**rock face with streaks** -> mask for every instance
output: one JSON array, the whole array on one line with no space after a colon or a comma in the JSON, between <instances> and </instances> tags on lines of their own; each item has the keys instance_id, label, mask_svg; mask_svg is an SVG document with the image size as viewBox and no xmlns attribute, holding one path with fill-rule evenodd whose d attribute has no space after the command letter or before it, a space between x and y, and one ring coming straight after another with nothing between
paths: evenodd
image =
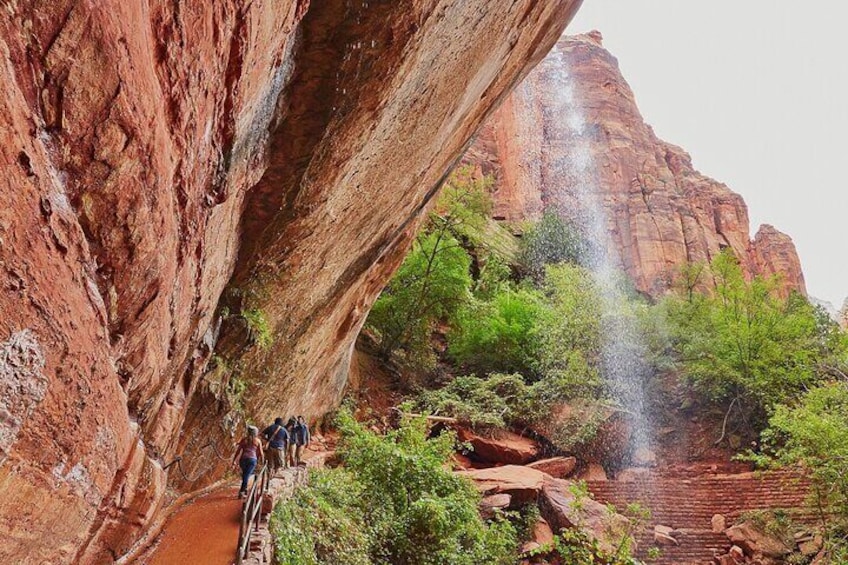
<instances>
[{"instance_id":1,"label":"rock face with streaks","mask_svg":"<svg viewBox=\"0 0 848 565\"><path fill-rule=\"evenodd\" d=\"M591 192L603 211L611 246L639 290L654 295L664 292L684 264L709 261L726 246L734 251L747 274L780 275L784 294L791 289L806 293L798 255L790 238L767 225L751 240L747 208L742 198L726 186L696 171L686 151L659 139L643 120L631 90L619 71L617 60L602 47L600 33L594 32L585 35L562 38L556 47L489 119L464 159L496 178L495 217L510 221L538 218L548 206L576 218L585 217L585 190ZM591 171L592 178L585 178L574 171Z\"/></svg>"},{"instance_id":2,"label":"rock face with streaks","mask_svg":"<svg viewBox=\"0 0 848 565\"><path fill-rule=\"evenodd\" d=\"M510 88L552 47L580 0L347 1L261 0L36 3L12 0L0 8L0 285L0 561L7 563L106 563L125 553L166 500L166 490L191 491L220 477L224 464L215 454L226 450L240 411L260 420L297 411L314 420L336 404L344 387L354 338L375 297L398 264L431 198L479 125ZM183 474L163 466L183 453Z\"/></svg>"}]
</instances>

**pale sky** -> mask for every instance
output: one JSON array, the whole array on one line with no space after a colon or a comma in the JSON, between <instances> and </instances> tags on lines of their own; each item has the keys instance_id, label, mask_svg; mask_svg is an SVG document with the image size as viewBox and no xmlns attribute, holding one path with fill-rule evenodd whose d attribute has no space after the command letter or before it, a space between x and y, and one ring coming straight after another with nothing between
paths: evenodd
<instances>
[{"instance_id":1,"label":"pale sky","mask_svg":"<svg viewBox=\"0 0 848 565\"><path fill-rule=\"evenodd\" d=\"M840 0L809 0L803 3L789 0L586 0L568 30L570 34L600 29L605 45L618 59L624 76L634 91L643 116L660 137L689 151L696 168L742 194L748 205L753 233L761 223L770 223L793 237L798 249L810 294L840 306L848 291L848 170L848 31L848 2Z\"/></svg>"}]
</instances>

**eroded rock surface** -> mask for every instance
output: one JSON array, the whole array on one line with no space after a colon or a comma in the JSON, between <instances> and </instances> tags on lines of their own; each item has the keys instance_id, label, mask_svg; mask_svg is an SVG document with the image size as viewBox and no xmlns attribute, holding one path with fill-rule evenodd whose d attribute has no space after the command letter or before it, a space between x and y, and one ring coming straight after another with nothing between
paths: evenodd
<instances>
[{"instance_id":1,"label":"eroded rock surface","mask_svg":"<svg viewBox=\"0 0 848 565\"><path fill-rule=\"evenodd\" d=\"M639 290L655 295L665 292L682 265L709 261L726 246L735 252L747 274L781 275L784 294L791 289L806 292L797 252L790 238L768 225L751 241L748 211L742 197L723 184L696 171L686 150L660 140L641 117L633 92L621 74L616 59L603 48L599 32L562 38L556 47L489 119L464 159L496 178L495 217L510 221L538 218L548 206L578 219L592 214L581 202L581 186L600 190L595 196L603 210L614 253ZM579 178L582 169L594 170L594 179ZM706 276L701 284L708 288L713 282Z\"/></svg>"},{"instance_id":2,"label":"eroded rock surface","mask_svg":"<svg viewBox=\"0 0 848 565\"><path fill-rule=\"evenodd\" d=\"M6 2L0 14L0 199L0 345L20 353L23 334L31 354L1 357L0 386L4 396L0 418L0 562L107 563L126 552L164 502L166 486L188 491L212 482L223 470L215 450L226 450L235 407L241 406L257 420L297 412L314 419L333 407L344 387L353 341L370 305L401 259L425 209L477 127L506 91L552 46L580 2L576 0L354 2L291 0L140 2ZM190 482L162 467L180 453Z\"/></svg>"}]
</instances>

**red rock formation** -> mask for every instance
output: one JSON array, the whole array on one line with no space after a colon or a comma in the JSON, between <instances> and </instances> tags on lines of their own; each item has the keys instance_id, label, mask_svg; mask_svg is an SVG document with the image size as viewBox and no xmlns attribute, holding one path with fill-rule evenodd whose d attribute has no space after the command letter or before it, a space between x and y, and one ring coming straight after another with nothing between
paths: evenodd
<instances>
[{"instance_id":1,"label":"red rock formation","mask_svg":"<svg viewBox=\"0 0 848 565\"><path fill-rule=\"evenodd\" d=\"M0 562L109 562L125 552L162 504L167 481L180 489L194 489L221 475L213 453L229 435L223 423L233 415L222 391L242 392L237 400L259 420L296 410L313 419L332 407L343 389L353 340L372 302L396 266L441 180L488 112L509 88L554 44L580 0L358 2L291 0L144 2L12 2L0 14L0 198L0 394ZM204 478L189 484L162 465L184 452L184 471ZM227 304L237 308L225 316L218 301L229 282ZM214 376L205 372L214 350L218 356Z\"/></svg>"},{"instance_id":2,"label":"red rock formation","mask_svg":"<svg viewBox=\"0 0 848 565\"><path fill-rule=\"evenodd\" d=\"M640 290L653 294L662 293L683 264L710 261L722 248L731 247L740 259L747 274L782 275L784 288L806 292L800 263L790 238L765 225L758 236L751 242L747 208L742 198L724 185L696 171L687 152L658 138L640 115L633 93L621 74L616 59L602 47L600 33L594 32L586 35L562 38L557 47L504 102L483 129L464 159L496 177L495 216L511 221L538 217L546 206L554 206L578 218L585 213L581 208L578 183L583 183L595 192L605 212L607 228L621 264ZM590 159L593 178L577 178L574 173L575 161Z\"/></svg>"},{"instance_id":3,"label":"red rock formation","mask_svg":"<svg viewBox=\"0 0 848 565\"><path fill-rule=\"evenodd\" d=\"M773 276L783 281L783 288L794 288L806 295L805 282L796 250L791 238L770 225L764 224L759 229L749 247L749 255L755 267L755 272L765 276Z\"/></svg>"},{"instance_id":4,"label":"red rock formation","mask_svg":"<svg viewBox=\"0 0 848 565\"><path fill-rule=\"evenodd\" d=\"M540 446L532 439L507 431L502 431L495 437L488 437L479 435L465 428L459 428L456 435L460 441L469 443L472 447L472 459L492 464L523 465L537 458L541 450Z\"/></svg>"}]
</instances>

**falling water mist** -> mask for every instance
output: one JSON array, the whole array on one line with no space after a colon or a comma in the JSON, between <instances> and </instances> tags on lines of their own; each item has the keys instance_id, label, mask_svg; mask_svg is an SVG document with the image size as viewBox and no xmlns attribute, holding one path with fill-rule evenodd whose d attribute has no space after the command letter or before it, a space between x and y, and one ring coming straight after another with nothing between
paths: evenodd
<instances>
[{"instance_id":1,"label":"falling water mist","mask_svg":"<svg viewBox=\"0 0 848 565\"><path fill-rule=\"evenodd\" d=\"M600 367L609 394L630 417L633 426L632 449L650 448L652 434L645 408L644 384L649 376L650 368L646 360L647 346L636 319L627 313L627 296L622 286L623 278L616 246L612 245L608 221L591 145L594 130L586 120L578 85L571 74L568 59L558 46L550 59L550 70L557 86L553 102L545 111L551 113L547 123L554 124L545 134L550 143L564 146L568 150L556 152L558 161L553 163L562 182L558 187L549 187L548 201L579 230L590 245L585 262L601 294L602 324Z\"/></svg>"}]
</instances>

